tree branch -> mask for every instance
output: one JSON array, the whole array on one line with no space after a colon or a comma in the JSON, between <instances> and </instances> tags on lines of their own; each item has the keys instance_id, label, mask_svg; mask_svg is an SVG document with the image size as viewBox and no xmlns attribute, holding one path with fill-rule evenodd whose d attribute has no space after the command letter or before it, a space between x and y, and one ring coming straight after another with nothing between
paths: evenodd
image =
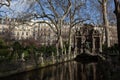
<instances>
[{"instance_id":1,"label":"tree branch","mask_svg":"<svg viewBox=\"0 0 120 80\"><path fill-rule=\"evenodd\" d=\"M69 4L68 2L68 7L64 14L63 15L61 19L63 21L68 14L72 6L71 2L69 1L71 0L68 0Z\"/></svg>"},{"instance_id":2,"label":"tree branch","mask_svg":"<svg viewBox=\"0 0 120 80\"><path fill-rule=\"evenodd\" d=\"M6 6L10 7L8 6L10 6L10 1L12 0L6 0L7 2L8 3L3 3L6 1L3 2L2 0L0 3L0 8L5 5Z\"/></svg>"},{"instance_id":3,"label":"tree branch","mask_svg":"<svg viewBox=\"0 0 120 80\"><path fill-rule=\"evenodd\" d=\"M57 18L59 17L57 12L56 12L54 7L52 3L51 4L51 0L47 0L50 6L50 7Z\"/></svg>"},{"instance_id":4,"label":"tree branch","mask_svg":"<svg viewBox=\"0 0 120 80\"><path fill-rule=\"evenodd\" d=\"M82 22L84 22L88 20L91 20L89 19L82 20L78 19L75 19L71 26L71 28L78 24Z\"/></svg>"},{"instance_id":5,"label":"tree branch","mask_svg":"<svg viewBox=\"0 0 120 80\"><path fill-rule=\"evenodd\" d=\"M101 6L103 4L101 0L98 0L98 1L100 4Z\"/></svg>"},{"instance_id":6,"label":"tree branch","mask_svg":"<svg viewBox=\"0 0 120 80\"><path fill-rule=\"evenodd\" d=\"M49 26L53 31L56 35L57 33L57 32L51 24L50 22L44 21L37 21L39 22L35 22L35 23L31 25L35 25L37 23L44 23L48 25L49 25Z\"/></svg>"},{"instance_id":7,"label":"tree branch","mask_svg":"<svg viewBox=\"0 0 120 80\"><path fill-rule=\"evenodd\" d=\"M46 18L49 19L55 26L58 31L57 23L54 21L55 19L52 19L50 16L54 16L54 18L58 15L56 14L56 16L53 15L52 14L46 14L45 10L44 10L43 6L41 5L41 2L39 0L36 0L41 8L42 9L43 14L39 16L39 15L38 16L37 15L35 16L36 18ZM49 0L50 4L51 4L51 6L53 5L51 3ZM53 11L54 11L54 8ZM48 1L48 0L47 0ZM50 15L50 16L49 15Z\"/></svg>"}]
</instances>

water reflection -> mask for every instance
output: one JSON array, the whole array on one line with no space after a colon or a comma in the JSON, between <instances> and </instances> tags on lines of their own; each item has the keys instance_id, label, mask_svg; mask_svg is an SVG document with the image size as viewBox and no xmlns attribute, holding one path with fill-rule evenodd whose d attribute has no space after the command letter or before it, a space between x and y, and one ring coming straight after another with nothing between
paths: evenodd
<instances>
[{"instance_id":1,"label":"water reflection","mask_svg":"<svg viewBox=\"0 0 120 80\"><path fill-rule=\"evenodd\" d=\"M28 72L11 76L7 78L1 79L0 80L119 80L116 78L117 79L112 79L113 77L112 78L110 67L108 68L109 65L105 63L106 64L101 63L103 64L99 63L95 63L83 64L79 62L71 61L72 62L68 62L66 63L60 64L53 66L48 67L41 69Z\"/></svg>"}]
</instances>

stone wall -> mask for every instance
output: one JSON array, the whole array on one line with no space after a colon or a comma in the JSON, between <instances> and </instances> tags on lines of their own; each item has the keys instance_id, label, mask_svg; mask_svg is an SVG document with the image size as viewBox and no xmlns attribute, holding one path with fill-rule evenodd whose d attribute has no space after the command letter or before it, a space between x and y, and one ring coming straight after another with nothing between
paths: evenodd
<instances>
[{"instance_id":1,"label":"stone wall","mask_svg":"<svg viewBox=\"0 0 120 80\"><path fill-rule=\"evenodd\" d=\"M115 26L111 26L109 27L110 35L110 45L112 46L117 43L118 43L117 34L117 27Z\"/></svg>"},{"instance_id":2,"label":"stone wall","mask_svg":"<svg viewBox=\"0 0 120 80\"><path fill-rule=\"evenodd\" d=\"M73 60L76 56L77 55L76 51L70 54L66 54L54 56L53 53L51 57L48 57L46 58L41 55L37 61L37 62L29 60L27 61L22 61L10 63L9 61L9 65L7 61L6 64L4 61L3 66L1 63L0 70L0 77L4 77L12 75L23 72L32 70L45 67L52 65L58 64L68 61Z\"/></svg>"}]
</instances>

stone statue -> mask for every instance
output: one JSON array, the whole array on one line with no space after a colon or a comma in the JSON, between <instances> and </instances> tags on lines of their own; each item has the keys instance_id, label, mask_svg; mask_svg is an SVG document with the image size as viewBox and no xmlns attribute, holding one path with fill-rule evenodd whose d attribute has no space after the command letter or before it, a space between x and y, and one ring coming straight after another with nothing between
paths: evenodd
<instances>
[{"instance_id":1,"label":"stone statue","mask_svg":"<svg viewBox=\"0 0 120 80\"><path fill-rule=\"evenodd\" d=\"M83 44L83 53L90 53L89 48L90 50L90 45L88 41L86 39L85 42Z\"/></svg>"}]
</instances>

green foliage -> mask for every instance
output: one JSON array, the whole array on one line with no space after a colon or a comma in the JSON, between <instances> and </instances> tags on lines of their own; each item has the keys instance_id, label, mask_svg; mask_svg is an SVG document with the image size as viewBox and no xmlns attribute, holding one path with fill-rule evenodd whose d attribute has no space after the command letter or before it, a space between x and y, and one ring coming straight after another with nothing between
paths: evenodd
<instances>
[{"instance_id":1,"label":"green foliage","mask_svg":"<svg viewBox=\"0 0 120 80\"><path fill-rule=\"evenodd\" d=\"M54 54L55 55L56 55L56 51L57 51L55 46L41 46L38 50L39 53L43 53L43 55L45 55L47 57L52 55L52 51Z\"/></svg>"},{"instance_id":2,"label":"green foliage","mask_svg":"<svg viewBox=\"0 0 120 80\"><path fill-rule=\"evenodd\" d=\"M24 50L23 52L24 56L25 59L29 59L30 57L29 51L28 50Z\"/></svg>"},{"instance_id":3,"label":"green foliage","mask_svg":"<svg viewBox=\"0 0 120 80\"><path fill-rule=\"evenodd\" d=\"M118 51L119 47L118 49L118 45L114 45L114 46L108 48L108 50L112 51L110 50L114 51L112 50L117 51Z\"/></svg>"},{"instance_id":4,"label":"green foliage","mask_svg":"<svg viewBox=\"0 0 120 80\"><path fill-rule=\"evenodd\" d=\"M24 51L23 52L25 57L29 56L29 52L26 50Z\"/></svg>"},{"instance_id":5,"label":"green foliage","mask_svg":"<svg viewBox=\"0 0 120 80\"><path fill-rule=\"evenodd\" d=\"M13 43L13 50L16 51L21 49L22 48L21 44L17 41Z\"/></svg>"},{"instance_id":6,"label":"green foliage","mask_svg":"<svg viewBox=\"0 0 120 80\"><path fill-rule=\"evenodd\" d=\"M7 49L0 49L0 63L4 61L12 59L10 57L10 51Z\"/></svg>"},{"instance_id":7,"label":"green foliage","mask_svg":"<svg viewBox=\"0 0 120 80\"><path fill-rule=\"evenodd\" d=\"M33 45L29 45L31 46L27 46L26 51L27 49L28 53L32 54L30 53L36 53L34 52L38 49Z\"/></svg>"},{"instance_id":8,"label":"green foliage","mask_svg":"<svg viewBox=\"0 0 120 80\"><path fill-rule=\"evenodd\" d=\"M110 49L115 50L119 50L119 47L116 43L114 46L110 47Z\"/></svg>"},{"instance_id":9,"label":"green foliage","mask_svg":"<svg viewBox=\"0 0 120 80\"><path fill-rule=\"evenodd\" d=\"M67 50L65 51L68 51L69 45L67 42L64 42L65 47L63 48Z\"/></svg>"},{"instance_id":10,"label":"green foliage","mask_svg":"<svg viewBox=\"0 0 120 80\"><path fill-rule=\"evenodd\" d=\"M5 56L9 55L9 50L7 49L0 49L0 56Z\"/></svg>"},{"instance_id":11,"label":"green foliage","mask_svg":"<svg viewBox=\"0 0 120 80\"><path fill-rule=\"evenodd\" d=\"M15 41L15 43L14 41L9 49L9 54L10 52L9 59L12 60L16 60L22 57L21 56L21 55L23 51L22 45L17 41Z\"/></svg>"},{"instance_id":12,"label":"green foliage","mask_svg":"<svg viewBox=\"0 0 120 80\"><path fill-rule=\"evenodd\" d=\"M19 44L21 43L17 41L13 42L13 45L12 43L11 48L5 45L7 44L3 41L5 40L0 39L0 61L8 59L6 60L10 59L8 60L16 60L21 58L22 54L24 54L24 58L27 59L34 58L35 56L35 58L39 57L42 52L44 56L47 57L51 56L53 51L54 55L56 55L57 50L55 46L45 46L37 47L34 45L33 44L25 47L22 46L24 45ZM67 47L67 46L68 45L64 46Z\"/></svg>"},{"instance_id":13,"label":"green foliage","mask_svg":"<svg viewBox=\"0 0 120 80\"><path fill-rule=\"evenodd\" d=\"M107 45L103 44L105 45L102 45L102 50L105 51L108 49Z\"/></svg>"},{"instance_id":14,"label":"green foliage","mask_svg":"<svg viewBox=\"0 0 120 80\"><path fill-rule=\"evenodd\" d=\"M8 60L10 56L10 52L9 48L4 41L5 40L0 39L0 62L5 61L3 60Z\"/></svg>"},{"instance_id":15,"label":"green foliage","mask_svg":"<svg viewBox=\"0 0 120 80\"><path fill-rule=\"evenodd\" d=\"M5 49L9 47L6 45L4 40L0 39L0 49Z\"/></svg>"},{"instance_id":16,"label":"green foliage","mask_svg":"<svg viewBox=\"0 0 120 80\"><path fill-rule=\"evenodd\" d=\"M42 53L45 53L46 51L46 46L41 46L38 51Z\"/></svg>"},{"instance_id":17,"label":"green foliage","mask_svg":"<svg viewBox=\"0 0 120 80\"><path fill-rule=\"evenodd\" d=\"M0 40L0 47L1 49L4 45L5 47L5 42L1 39Z\"/></svg>"},{"instance_id":18,"label":"green foliage","mask_svg":"<svg viewBox=\"0 0 120 80\"><path fill-rule=\"evenodd\" d=\"M119 48L117 44L115 44L115 45L108 48L105 46L103 46L103 52L109 55L118 55L119 53Z\"/></svg>"}]
</instances>

